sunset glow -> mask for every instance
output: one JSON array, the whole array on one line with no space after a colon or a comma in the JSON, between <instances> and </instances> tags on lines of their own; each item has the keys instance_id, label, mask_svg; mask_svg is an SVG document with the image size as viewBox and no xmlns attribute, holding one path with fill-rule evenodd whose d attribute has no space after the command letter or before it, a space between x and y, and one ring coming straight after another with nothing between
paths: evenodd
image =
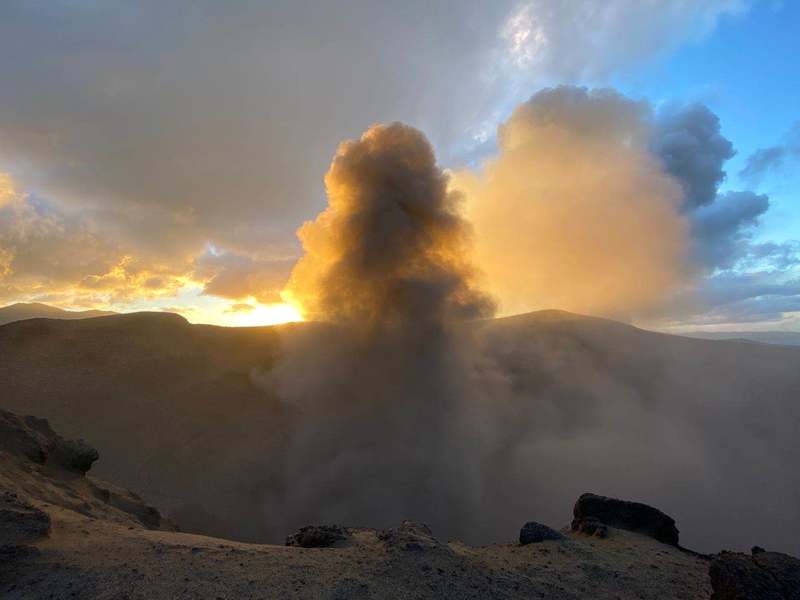
<instances>
[{"instance_id":1,"label":"sunset glow","mask_svg":"<svg viewBox=\"0 0 800 600\"><path fill-rule=\"evenodd\" d=\"M241 327L262 326L276 325L285 323L302 321L303 319L299 311L292 305L285 303L274 303L265 305L257 304L250 310L227 313L226 325Z\"/></svg>"}]
</instances>

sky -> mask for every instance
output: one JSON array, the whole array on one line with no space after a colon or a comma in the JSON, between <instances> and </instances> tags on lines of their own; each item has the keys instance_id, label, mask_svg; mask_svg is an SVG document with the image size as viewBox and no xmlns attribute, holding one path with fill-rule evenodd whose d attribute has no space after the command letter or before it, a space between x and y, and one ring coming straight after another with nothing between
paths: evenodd
<instances>
[{"instance_id":1,"label":"sky","mask_svg":"<svg viewBox=\"0 0 800 600\"><path fill-rule=\"evenodd\" d=\"M800 78L797 3L768 0L641 0L369 2L360 0L189 2L61 0L7 0L0 9L0 304L36 300L69 309L166 310L179 312L194 322L249 326L298 318L282 291L302 250L295 231L326 206L323 177L341 141L358 137L374 123L400 121L422 130L464 195L465 210L474 216L476 246L488 289L498 297L500 314L555 307L623 319L659 329L800 330L800 175ZM504 251L501 237L523 241Z\"/></svg>"}]
</instances>

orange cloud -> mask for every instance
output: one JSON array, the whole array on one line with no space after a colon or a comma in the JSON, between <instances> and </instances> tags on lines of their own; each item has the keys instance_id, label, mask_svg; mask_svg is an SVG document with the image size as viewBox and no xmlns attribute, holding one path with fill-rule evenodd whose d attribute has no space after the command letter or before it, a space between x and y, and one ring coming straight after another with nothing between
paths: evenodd
<instances>
[{"instance_id":1,"label":"orange cloud","mask_svg":"<svg viewBox=\"0 0 800 600\"><path fill-rule=\"evenodd\" d=\"M499 128L499 155L486 163L480 172L464 171L454 174L453 187L466 195L468 215L474 225L476 258L492 293L499 299L501 311L507 314L552 307L584 313L624 316L656 308L687 277L688 224L678 211L683 194L677 182L668 175L647 148L648 133L647 106L629 100L611 91L588 91L578 88L547 89L516 109L510 120Z\"/></svg>"}]
</instances>

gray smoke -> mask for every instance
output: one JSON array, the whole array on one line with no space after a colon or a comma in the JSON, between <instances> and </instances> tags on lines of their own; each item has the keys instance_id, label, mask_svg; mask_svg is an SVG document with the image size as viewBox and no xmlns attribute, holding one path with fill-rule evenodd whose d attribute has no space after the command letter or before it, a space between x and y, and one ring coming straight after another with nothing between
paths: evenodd
<instances>
[{"instance_id":1,"label":"gray smoke","mask_svg":"<svg viewBox=\"0 0 800 600\"><path fill-rule=\"evenodd\" d=\"M409 517L424 518L442 533L459 533L480 507L485 447L492 444L487 400L492 396L478 391L485 383L479 372L473 340L464 323L493 313L492 301L478 289L470 259L470 230L458 213L459 196L447 190L447 178L436 164L431 146L418 130L399 124L373 126L360 139L342 143L325 179L329 202L327 209L298 232L306 252L294 270L286 293L301 305L307 318L328 323L318 335L298 341L268 378L283 399L301 412L287 449L286 489L281 512L289 528L319 520L389 526Z\"/></svg>"},{"instance_id":2,"label":"gray smoke","mask_svg":"<svg viewBox=\"0 0 800 600\"><path fill-rule=\"evenodd\" d=\"M680 182L684 192L684 210L690 210L712 203L715 199L718 187L726 175L722 165L735 154L732 144L721 134L719 119L712 111L702 104L694 104L687 106L671 105L661 111L657 119L652 146L654 153L661 158L668 172Z\"/></svg>"}]
</instances>

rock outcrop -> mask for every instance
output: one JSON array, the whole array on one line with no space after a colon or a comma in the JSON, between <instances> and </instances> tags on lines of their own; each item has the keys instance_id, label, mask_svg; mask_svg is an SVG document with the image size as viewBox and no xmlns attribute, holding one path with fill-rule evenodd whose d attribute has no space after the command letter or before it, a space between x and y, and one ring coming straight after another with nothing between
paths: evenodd
<instances>
[{"instance_id":1,"label":"rock outcrop","mask_svg":"<svg viewBox=\"0 0 800 600\"><path fill-rule=\"evenodd\" d=\"M608 526L631 531L646 535L666 544L678 545L679 539L679 532L673 519L659 510L646 504L621 500L589 493L585 493L578 498L573 510L574 518L572 524L572 530L586 533L595 532L602 529L597 524L603 524Z\"/></svg>"},{"instance_id":2,"label":"rock outcrop","mask_svg":"<svg viewBox=\"0 0 800 600\"><path fill-rule=\"evenodd\" d=\"M62 508L87 516L134 522L150 529L174 530L175 526L134 492L85 476L99 456L99 452L83 440L66 440L53 430L46 419L29 416L19 416L0 409L0 485L4 488L0 503L0 540L7 544L26 544L49 533L50 523L47 506Z\"/></svg>"},{"instance_id":3,"label":"rock outcrop","mask_svg":"<svg viewBox=\"0 0 800 600\"><path fill-rule=\"evenodd\" d=\"M85 474L99 457L99 453L83 440L65 440L52 429L46 419L29 416L21 417L7 411L0 410L0 449L14 454L21 455L38 464L51 464L79 474Z\"/></svg>"},{"instance_id":4,"label":"rock outcrop","mask_svg":"<svg viewBox=\"0 0 800 600\"><path fill-rule=\"evenodd\" d=\"M709 568L709 574L713 591L711 600L800 600L800 560L785 554L774 552L768 552L756 547L756 551L750 556L740 553L722 552L715 557Z\"/></svg>"},{"instance_id":5,"label":"rock outcrop","mask_svg":"<svg viewBox=\"0 0 800 600\"><path fill-rule=\"evenodd\" d=\"M525 524L520 531L519 538L520 545L524 545L546 541L552 541L563 540L564 536L557 531L545 525L534 521L530 521Z\"/></svg>"},{"instance_id":6,"label":"rock outcrop","mask_svg":"<svg viewBox=\"0 0 800 600\"><path fill-rule=\"evenodd\" d=\"M287 546L310 548L330 547L340 541L345 540L348 536L347 530L337 525L323 526L307 526L300 529L295 533L287 537L285 544Z\"/></svg>"},{"instance_id":7,"label":"rock outcrop","mask_svg":"<svg viewBox=\"0 0 800 600\"><path fill-rule=\"evenodd\" d=\"M378 538L385 543L388 548L413 551L421 551L444 547L433 535L432 531L427 525L406 520L399 527L385 530L379 532Z\"/></svg>"}]
</instances>

